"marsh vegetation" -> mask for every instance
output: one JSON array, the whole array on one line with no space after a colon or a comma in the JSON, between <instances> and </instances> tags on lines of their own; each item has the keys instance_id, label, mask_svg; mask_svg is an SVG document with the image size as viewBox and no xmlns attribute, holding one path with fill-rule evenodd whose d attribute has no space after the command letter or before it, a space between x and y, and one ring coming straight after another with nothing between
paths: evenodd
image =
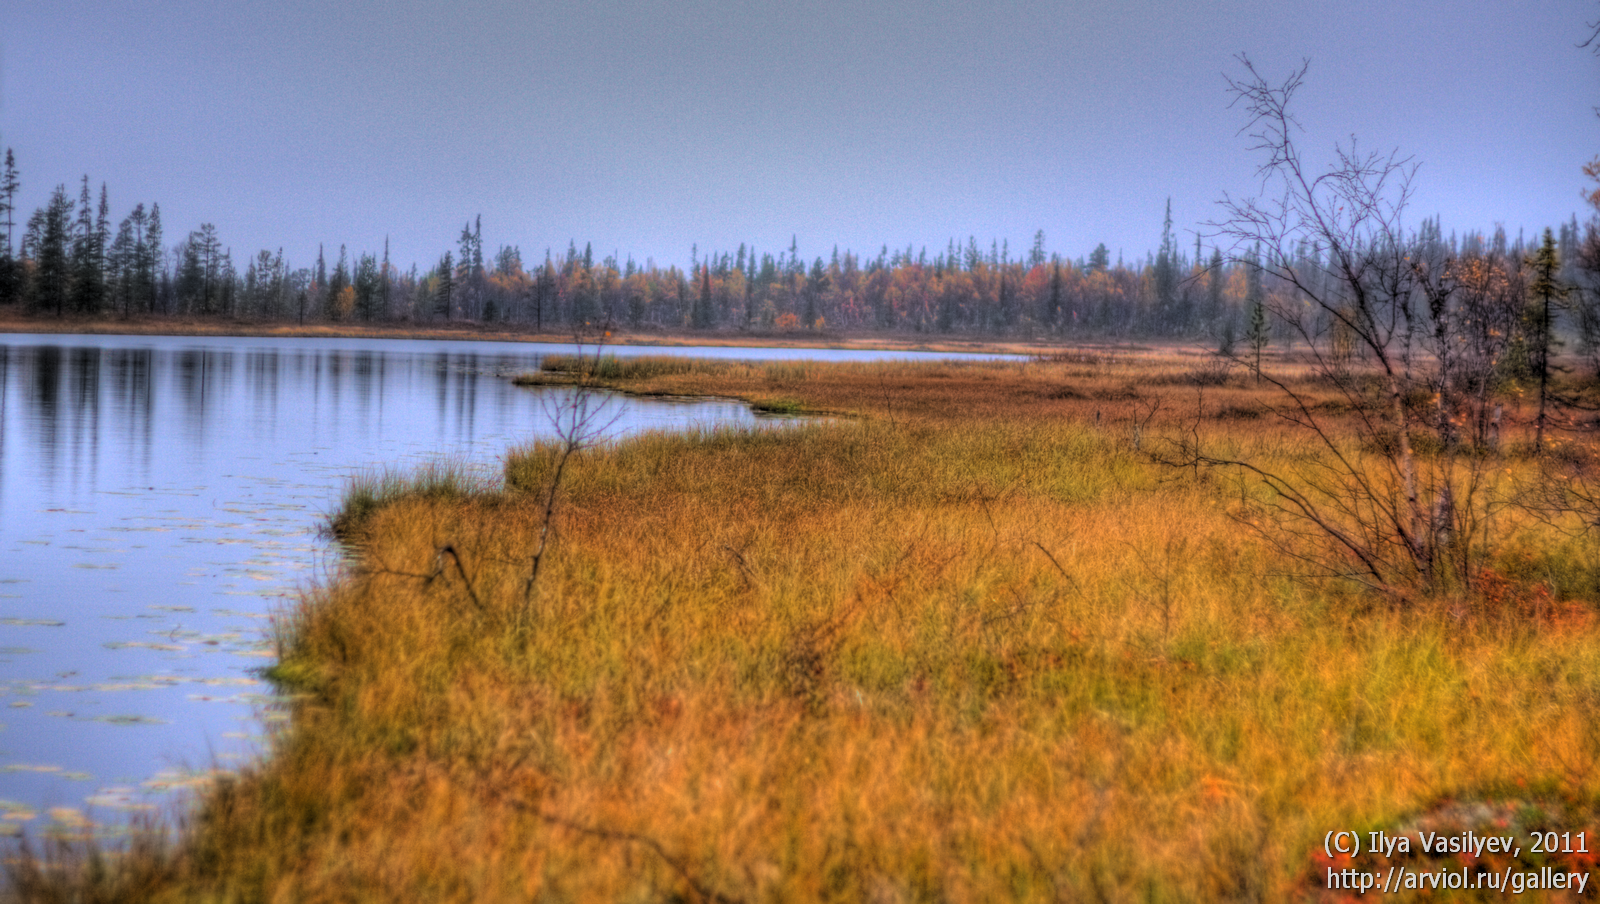
<instances>
[{"instance_id":1,"label":"marsh vegetation","mask_svg":"<svg viewBox=\"0 0 1600 904\"><path fill-rule=\"evenodd\" d=\"M1596 828L1600 549L1580 515L1520 504L1552 465L1531 453L1533 408L1513 402L1492 467L1492 531L1463 541L1480 545L1470 581L1395 592L1300 566L1284 549L1328 549L1317 534L1245 529L1239 518L1275 492L1245 470L1163 465L1160 454L1194 442L1282 471L1326 460L1327 441L1272 413L1278 391L1193 350L1082 349L1022 363L696 364L618 372L606 385L643 393L787 398L839 416L818 424L649 434L577 450L554 485L559 448L546 442L511 453L502 485L447 493L395 484L362 508L359 565L304 597L280 624L275 679L293 694L292 717L264 761L212 786L166 847L148 846L66 882L121 883L154 900L372 900L1275 899L1320 893L1322 837L1332 828L1457 827L1491 817L1570 832ZM1343 454L1380 466L1343 391L1301 361L1268 353L1273 368L1320 412ZM1582 481L1597 464L1590 446L1563 443L1558 465ZM531 594L527 560L548 525L549 548Z\"/></svg>"}]
</instances>

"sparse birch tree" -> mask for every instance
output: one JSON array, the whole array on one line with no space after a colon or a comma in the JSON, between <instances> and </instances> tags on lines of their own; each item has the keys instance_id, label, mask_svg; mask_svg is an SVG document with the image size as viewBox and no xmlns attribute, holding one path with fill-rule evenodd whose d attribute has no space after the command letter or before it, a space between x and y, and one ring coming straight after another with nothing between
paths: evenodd
<instances>
[{"instance_id":1,"label":"sparse birch tree","mask_svg":"<svg viewBox=\"0 0 1600 904\"><path fill-rule=\"evenodd\" d=\"M1269 491L1238 514L1286 552L1309 564L1317 574L1350 578L1398 598L1463 586L1470 581L1473 544L1483 526L1480 459L1458 454L1446 437L1458 410L1457 387L1439 367L1450 336L1434 328L1452 303L1447 261L1427 259L1401 226L1416 165L1396 154L1361 153L1352 145L1336 148L1333 164L1320 173L1305 164L1295 138L1301 129L1291 112L1291 101L1305 79L1305 64L1278 85L1270 83L1242 56L1245 75L1229 81L1230 91L1249 116L1250 149L1263 155L1260 197L1223 200L1224 219L1212 224L1218 237L1231 241L1235 263L1259 266L1274 287L1261 302L1267 314L1307 345L1316 387L1338 394L1337 416L1307 385L1266 369L1256 371L1282 398L1274 412L1315 439L1322 453L1295 463L1270 465L1248 456L1213 456L1194 439L1178 441L1177 464L1236 468L1256 477Z\"/></svg>"}]
</instances>

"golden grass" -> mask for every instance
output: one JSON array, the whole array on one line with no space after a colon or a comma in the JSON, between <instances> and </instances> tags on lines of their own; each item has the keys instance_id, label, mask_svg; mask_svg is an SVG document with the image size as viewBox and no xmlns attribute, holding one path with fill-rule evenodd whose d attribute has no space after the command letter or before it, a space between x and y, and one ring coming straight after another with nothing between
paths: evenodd
<instances>
[{"instance_id":1,"label":"golden grass","mask_svg":"<svg viewBox=\"0 0 1600 904\"><path fill-rule=\"evenodd\" d=\"M1247 380L1184 382L1202 359L1118 354L1115 359L991 364L724 365L640 372L624 386L637 392L795 398L808 410L851 414L817 425L643 436L581 452L566 465L548 558L531 593L525 582L557 449L540 445L509 456L504 488L467 495L395 495L366 515L361 565L307 597L280 622L278 678L296 691L292 720L267 759L210 791L161 863L156 900L962 900L1278 900L1319 891L1316 854L1326 831L1404 826L1453 800L1514 799L1592 834L1599 779L1600 642L1581 544L1555 545L1536 523L1506 528L1508 561L1543 561L1507 578L1494 599L1437 599L1398 609L1344 586L1293 579L1271 547L1227 517L1232 484L1159 467L1135 447L1134 426L1152 410L1141 445L1183 428L1281 460L1316 452L1265 417L1191 418L1202 393L1206 411L1254 410L1263 397ZM1518 607L1546 577L1558 586L1558 617L1531 618Z\"/></svg>"}]
</instances>

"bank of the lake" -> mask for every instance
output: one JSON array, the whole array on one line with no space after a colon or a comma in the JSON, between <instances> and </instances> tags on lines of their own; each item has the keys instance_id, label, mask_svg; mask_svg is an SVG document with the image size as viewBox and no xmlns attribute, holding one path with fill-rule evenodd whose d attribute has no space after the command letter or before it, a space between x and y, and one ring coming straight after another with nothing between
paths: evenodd
<instances>
[{"instance_id":1,"label":"bank of the lake","mask_svg":"<svg viewBox=\"0 0 1600 904\"><path fill-rule=\"evenodd\" d=\"M404 339L572 345L577 339L591 345L601 340L611 346L647 346L664 348L713 347L760 349L801 349L1031 355L1061 348L1061 342L1015 340L896 332L782 331L676 330L615 327L605 331L538 330L526 324L449 321L414 323L311 322L242 320L233 318L154 315L123 317L52 316L0 310L0 333L313 338ZM1119 342L1088 343L1114 348Z\"/></svg>"},{"instance_id":2,"label":"bank of the lake","mask_svg":"<svg viewBox=\"0 0 1600 904\"><path fill-rule=\"evenodd\" d=\"M307 594L284 623L276 677L295 693L291 719L269 758L211 789L170 850L127 857L107 882L146 883L155 900L1239 900L1315 898L1325 892L1323 837L1332 830L1595 831L1600 788L1593 714L1600 647L1583 548L1532 522L1493 564L1507 575L1498 597L1385 604L1344 585L1296 577L1274 548L1230 518L1226 499L1248 489L1160 466L1144 452L1166 429L1285 462L1312 454L1273 420L1247 416L1265 391L1240 378L1214 379L1197 409L1194 356L1030 361L711 366L616 383L619 388L728 395L760 391L851 416L780 432L733 429L647 434L569 456L550 443L511 453L501 485L468 495L395 494L363 519L358 567ZM1534 555L1546 579L1515 570ZM1564 866L1593 872L1594 859L1563 858Z\"/></svg>"}]
</instances>

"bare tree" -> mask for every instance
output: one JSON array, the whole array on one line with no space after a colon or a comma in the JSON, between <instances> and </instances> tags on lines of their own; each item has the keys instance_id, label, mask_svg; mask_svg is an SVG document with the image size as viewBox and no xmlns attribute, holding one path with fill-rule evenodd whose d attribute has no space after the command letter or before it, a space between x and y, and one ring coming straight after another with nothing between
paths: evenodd
<instances>
[{"instance_id":1,"label":"bare tree","mask_svg":"<svg viewBox=\"0 0 1600 904\"><path fill-rule=\"evenodd\" d=\"M1232 243L1234 261L1258 265L1273 288L1262 303L1281 329L1305 342L1315 379L1310 385L1254 368L1282 397L1275 414L1316 439L1322 454L1278 465L1241 456L1211 456L1194 438L1177 441L1176 465L1234 467L1256 476L1271 491L1239 514L1287 552L1312 565L1317 573L1351 578L1401 598L1414 591L1435 592L1470 581L1471 538L1483 528L1481 456L1460 454L1456 434L1463 382L1452 378L1451 347L1457 284L1441 244L1405 234L1402 221L1417 165L1395 153L1362 153L1352 144L1336 147L1332 166L1315 173L1302 159L1291 103L1308 70L1304 64L1277 85L1268 81L1241 55L1245 75L1228 82L1236 103L1248 112L1250 149L1263 155L1260 196L1220 202L1226 217L1212 225L1215 235ZM1317 394L1332 391L1338 403L1330 407Z\"/></svg>"},{"instance_id":2,"label":"bare tree","mask_svg":"<svg viewBox=\"0 0 1600 904\"><path fill-rule=\"evenodd\" d=\"M545 395L541 403L555 438L555 462L544 497L537 545L530 558L529 573L524 586L524 608L531 604L547 549L559 491L566 467L574 455L600 441L620 416L609 411L609 399L597 385L605 344L610 335L609 321L592 344L592 353L585 350L591 344L582 330L574 336L575 382L566 396Z\"/></svg>"}]
</instances>

